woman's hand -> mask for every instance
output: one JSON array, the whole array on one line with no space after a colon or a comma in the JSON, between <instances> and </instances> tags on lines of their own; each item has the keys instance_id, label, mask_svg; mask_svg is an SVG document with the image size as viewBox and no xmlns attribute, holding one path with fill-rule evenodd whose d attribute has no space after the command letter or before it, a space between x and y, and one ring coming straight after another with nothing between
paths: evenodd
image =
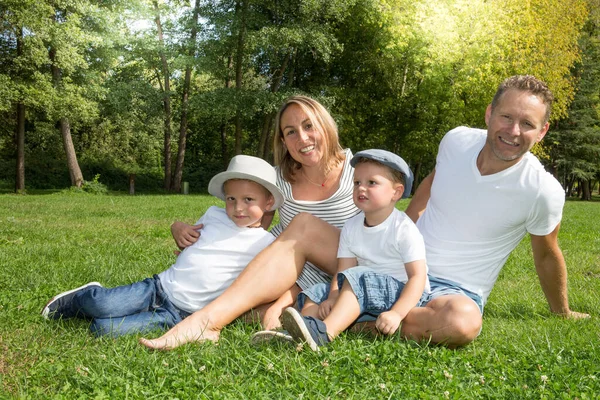
<instances>
[{"instance_id":1,"label":"woman's hand","mask_svg":"<svg viewBox=\"0 0 600 400\"><path fill-rule=\"evenodd\" d=\"M172 235L179 249L183 250L185 248L193 244L197 241L200 236L199 230L203 228L203 224L193 225L189 225L185 223L179 221L175 221L171 226Z\"/></svg>"}]
</instances>

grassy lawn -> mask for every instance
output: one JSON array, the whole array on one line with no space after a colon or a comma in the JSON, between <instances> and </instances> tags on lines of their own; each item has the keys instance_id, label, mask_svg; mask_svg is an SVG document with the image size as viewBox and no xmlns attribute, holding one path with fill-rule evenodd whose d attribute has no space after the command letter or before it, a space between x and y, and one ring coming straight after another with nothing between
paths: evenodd
<instances>
[{"instance_id":1,"label":"grassy lawn","mask_svg":"<svg viewBox=\"0 0 600 400\"><path fill-rule=\"evenodd\" d=\"M349 332L317 355L286 344L251 346L248 339L258 326L237 322L224 329L219 344L194 344L169 352L153 352L138 345L136 336L113 339L95 339L89 334L87 321L44 321L38 313L52 295L94 280L108 287L134 282L166 269L175 260L169 226L175 220L194 222L209 206L220 202L209 196L189 195L134 196L120 195L98 196L52 193L20 196L0 194L0 398L142 398L146 399L185 398L311 398L434 398L512 398L583 399L600 398L600 202L567 201L559 240L569 267L569 290L572 309L594 315L586 321L567 321L551 315L535 274L528 238L523 241L508 261L487 304L482 334L473 344L457 350L406 342L396 337L384 338Z\"/></svg>"}]
</instances>

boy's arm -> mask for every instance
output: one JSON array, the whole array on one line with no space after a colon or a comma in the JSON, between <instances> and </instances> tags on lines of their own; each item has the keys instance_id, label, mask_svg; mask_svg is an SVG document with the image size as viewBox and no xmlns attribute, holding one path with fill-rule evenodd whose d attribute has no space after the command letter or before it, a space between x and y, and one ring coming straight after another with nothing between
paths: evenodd
<instances>
[{"instance_id":1,"label":"boy's arm","mask_svg":"<svg viewBox=\"0 0 600 400\"><path fill-rule=\"evenodd\" d=\"M426 279L426 264L425 260L418 260L404 264L407 273L408 279L403 289L399 298L389 311L380 314L376 322L376 328L384 334L390 335L397 331L401 322L412 308L416 306L422 295L425 287Z\"/></svg>"},{"instance_id":2,"label":"boy's arm","mask_svg":"<svg viewBox=\"0 0 600 400\"><path fill-rule=\"evenodd\" d=\"M261 223L261 227L266 230L269 228L272 222L274 217L275 211L265 211L262 218Z\"/></svg>"},{"instance_id":3,"label":"boy's arm","mask_svg":"<svg viewBox=\"0 0 600 400\"><path fill-rule=\"evenodd\" d=\"M339 295L339 289L338 285L337 278L338 273L353 267L357 266L358 263L357 258L338 258L338 267L337 272L332 278L330 286L330 291L327 300L321 303L319 307L319 317L323 319L329 314L336 300Z\"/></svg>"}]
</instances>

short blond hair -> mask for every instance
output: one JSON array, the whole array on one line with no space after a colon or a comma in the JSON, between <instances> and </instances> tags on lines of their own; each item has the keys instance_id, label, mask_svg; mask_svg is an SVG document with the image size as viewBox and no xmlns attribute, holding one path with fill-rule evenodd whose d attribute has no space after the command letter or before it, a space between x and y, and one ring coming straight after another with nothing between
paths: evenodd
<instances>
[{"instance_id":1,"label":"short blond hair","mask_svg":"<svg viewBox=\"0 0 600 400\"><path fill-rule=\"evenodd\" d=\"M546 107L546 111L544 117L544 124L548 122L551 114L554 97L552 93L546 84L534 76L530 75L515 75L504 80L499 86L493 98L491 105L492 112L496 108L505 92L511 89L515 89L524 92L528 92L539 98Z\"/></svg>"},{"instance_id":2,"label":"short blond hair","mask_svg":"<svg viewBox=\"0 0 600 400\"><path fill-rule=\"evenodd\" d=\"M325 166L325 172L327 173L333 169L336 165L344 159L344 153L339 141L337 125L325 107L315 100L307 96L297 95L287 99L280 108L277 114L275 122L275 132L273 141L274 161L275 165L279 166L285 180L291 183L295 182L293 176L295 170L299 170L302 166L302 164L293 159L284 144L283 140L284 136L281 127L281 118L285 110L292 104L299 105L307 115L313 125L322 135L322 141L323 155L322 162Z\"/></svg>"}]
</instances>

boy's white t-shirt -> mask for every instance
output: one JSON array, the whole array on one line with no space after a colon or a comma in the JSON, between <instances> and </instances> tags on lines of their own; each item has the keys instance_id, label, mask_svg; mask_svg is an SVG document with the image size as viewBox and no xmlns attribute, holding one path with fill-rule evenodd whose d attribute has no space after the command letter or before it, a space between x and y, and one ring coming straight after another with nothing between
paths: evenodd
<instances>
[{"instance_id":1,"label":"boy's white t-shirt","mask_svg":"<svg viewBox=\"0 0 600 400\"><path fill-rule=\"evenodd\" d=\"M419 260L425 260L426 256L424 241L414 222L404 213L395 208L388 218L379 225L372 227L364 226L364 213L362 212L348 220L344 225L341 234L337 258L357 258L358 266L368 267L381 274L389 275L406 284L408 278L404 264ZM428 278L425 287L425 293L430 291Z\"/></svg>"},{"instance_id":2,"label":"boy's white t-shirt","mask_svg":"<svg viewBox=\"0 0 600 400\"><path fill-rule=\"evenodd\" d=\"M426 210L416 223L425 240L429 270L432 276L449 279L460 284L465 288L480 295L485 302L508 256L528 232L535 235L547 235L553 231L561 219L565 196L564 191L558 181L546 171L537 158L530 153L526 153L518 163L496 174L481 176L476 164L477 158L486 141L487 134L485 130L459 127L446 134L440 144L436 165L435 176Z\"/></svg>"},{"instance_id":3,"label":"boy's white t-shirt","mask_svg":"<svg viewBox=\"0 0 600 400\"><path fill-rule=\"evenodd\" d=\"M254 257L262 250L275 240L274 236L262 228L241 228L236 226L234 222L229 219L224 209L212 205L207 211L195 224L204 224L197 242L183 250L173 265L158 275L164 290L174 305L180 309L192 313L204 307L225 291Z\"/></svg>"}]
</instances>

